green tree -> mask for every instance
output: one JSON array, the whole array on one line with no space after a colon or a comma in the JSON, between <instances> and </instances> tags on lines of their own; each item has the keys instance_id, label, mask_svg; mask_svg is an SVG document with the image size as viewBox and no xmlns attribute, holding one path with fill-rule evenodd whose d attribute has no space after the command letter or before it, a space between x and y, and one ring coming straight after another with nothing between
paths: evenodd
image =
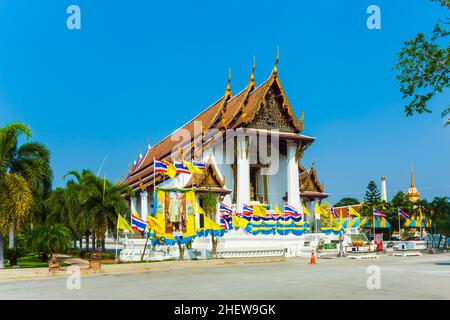
<instances>
[{"instance_id":1,"label":"green tree","mask_svg":"<svg viewBox=\"0 0 450 320\"><path fill-rule=\"evenodd\" d=\"M215 220L215 216L217 212L217 208L219 201L219 196L211 191L210 189L203 197L202 201L203 205L203 208L207 217L214 221ZM217 258L217 239L215 238L213 230L212 229L211 236L212 245L212 249L211 253L213 258Z\"/></svg>"},{"instance_id":2,"label":"green tree","mask_svg":"<svg viewBox=\"0 0 450 320\"><path fill-rule=\"evenodd\" d=\"M13 123L1 128L0 129L0 268L4 268L3 236L9 232L10 236L9 246L11 250L14 246L14 234L15 226L19 226L25 222L31 210L33 202L33 195L32 184L29 179L34 177L33 169L39 168L36 163L38 160L32 157L26 159L25 155L29 153L30 148L25 144L18 148L18 139L20 135L24 135L27 139L30 135L30 129L25 125L21 123ZM27 167L26 163L30 164Z\"/></svg>"},{"instance_id":3,"label":"green tree","mask_svg":"<svg viewBox=\"0 0 450 320\"><path fill-rule=\"evenodd\" d=\"M91 170L83 170L81 173L73 170L68 172L65 177L70 176L75 177L75 180L68 181L65 195L59 195L60 199L54 205L65 204L67 207L67 211L69 223L71 230L80 237L85 236L88 244L89 235L93 235L93 250L105 239L106 232L114 233L116 229L117 217L119 213L125 213L129 211L127 202L123 196L125 194L131 195L131 191L129 187L123 184L115 185L105 179L99 178Z\"/></svg>"},{"instance_id":4,"label":"green tree","mask_svg":"<svg viewBox=\"0 0 450 320\"><path fill-rule=\"evenodd\" d=\"M357 200L357 199L349 197L344 197L346 198L343 198L336 203L335 202L334 207L347 206L353 205L357 205L361 203Z\"/></svg>"},{"instance_id":5,"label":"green tree","mask_svg":"<svg viewBox=\"0 0 450 320\"><path fill-rule=\"evenodd\" d=\"M365 192L364 202L369 205L375 205L380 202L381 198L380 193L376 184L374 181L370 181L367 187L366 194Z\"/></svg>"},{"instance_id":6,"label":"green tree","mask_svg":"<svg viewBox=\"0 0 450 320\"><path fill-rule=\"evenodd\" d=\"M445 21L439 21L434 28L431 37L427 37L422 33L417 34L414 38L406 40L402 49L398 54L396 63L394 69L398 71L397 78L401 85L400 89L404 99L411 99L405 106L405 112L408 117L416 113L432 112L429 108L429 101L438 93L442 92L450 86L450 60L449 56L450 52L449 39L450 31L448 27L450 23L450 19L446 17ZM450 7L450 0L430 0L440 4L443 8ZM450 106L446 105L442 113L442 117L446 117L450 115ZM446 119L446 125L450 124L450 117Z\"/></svg>"},{"instance_id":7,"label":"green tree","mask_svg":"<svg viewBox=\"0 0 450 320\"><path fill-rule=\"evenodd\" d=\"M16 122L6 126L0 129L4 140L0 148L2 148L1 155L1 172L6 172L25 179L32 193L33 201L33 206L29 211L27 217L27 222L31 223L35 223L40 220L37 216L43 213L43 199L49 195L51 187L52 173L50 166L50 156L49 152L45 146L37 142L29 142L19 145L18 137L22 135L28 139L31 134L30 129L22 123ZM10 233L9 248L14 247L14 234L18 221L12 221Z\"/></svg>"},{"instance_id":8,"label":"green tree","mask_svg":"<svg viewBox=\"0 0 450 320\"><path fill-rule=\"evenodd\" d=\"M69 229L62 225L58 224L50 225L52 224L41 224L34 229L29 235L29 246L35 251L39 252L41 256L42 261L46 261L49 257L52 258L55 253L65 253L70 247L71 234Z\"/></svg>"}]
</instances>

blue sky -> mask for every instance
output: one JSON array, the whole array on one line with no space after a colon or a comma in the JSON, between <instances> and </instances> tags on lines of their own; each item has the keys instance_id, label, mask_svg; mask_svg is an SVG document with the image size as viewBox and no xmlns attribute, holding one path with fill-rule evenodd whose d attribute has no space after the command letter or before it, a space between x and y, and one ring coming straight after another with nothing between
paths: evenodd
<instances>
[{"instance_id":1,"label":"blue sky","mask_svg":"<svg viewBox=\"0 0 450 320\"><path fill-rule=\"evenodd\" d=\"M50 1L0 0L0 126L16 120L29 124L33 131L33 139L44 143L51 149L55 187L64 185L63 174L70 169L90 168L97 172L103 160L108 155L101 174L112 180L127 172L127 166L149 142L153 144L189 120L221 96L225 90L228 66L233 70L232 89L237 94L247 83L254 53L257 61L256 80L259 84L270 75L278 45L281 51L279 75L297 115L305 109L305 133L319 138L306 152L303 162L308 167L314 158L320 177L331 196L331 203L346 195L361 199L369 180L379 181L382 175L387 176L388 196L409 186L409 163L414 162L417 186L426 198L450 194L450 128L444 128L439 113L450 99L449 91L442 94L431 103L434 113L410 118L404 116L402 99L392 66L403 41L419 32L431 32L434 24L446 11L426 0L266 1L171 1L166 4L147 1L60 0ZM71 3L81 7L81 30L68 30L66 26L66 9ZM366 9L371 3L381 7L381 30L369 30L366 26Z\"/></svg>"}]
</instances>

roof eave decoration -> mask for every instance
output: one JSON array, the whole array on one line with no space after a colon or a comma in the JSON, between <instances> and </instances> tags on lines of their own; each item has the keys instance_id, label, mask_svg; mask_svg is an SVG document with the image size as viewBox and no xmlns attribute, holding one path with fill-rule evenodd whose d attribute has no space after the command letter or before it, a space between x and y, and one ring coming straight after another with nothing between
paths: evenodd
<instances>
[{"instance_id":1,"label":"roof eave decoration","mask_svg":"<svg viewBox=\"0 0 450 320\"><path fill-rule=\"evenodd\" d=\"M311 166L306 178L305 177L303 181L301 181L301 188L300 186L301 191L313 191L324 192L324 186L318 179L316 170L313 163ZM313 185L318 190L310 190L313 189L308 187ZM302 177L306 176L302 172Z\"/></svg>"}]
</instances>

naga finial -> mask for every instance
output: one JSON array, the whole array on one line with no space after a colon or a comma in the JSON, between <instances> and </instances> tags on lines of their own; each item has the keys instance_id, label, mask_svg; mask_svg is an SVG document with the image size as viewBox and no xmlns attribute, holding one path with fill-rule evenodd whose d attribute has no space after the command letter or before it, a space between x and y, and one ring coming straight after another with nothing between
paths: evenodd
<instances>
[{"instance_id":1,"label":"naga finial","mask_svg":"<svg viewBox=\"0 0 450 320\"><path fill-rule=\"evenodd\" d=\"M277 47L277 54L273 70L273 74L276 75L277 75L277 67L280 57L280 51L278 45Z\"/></svg>"}]
</instances>

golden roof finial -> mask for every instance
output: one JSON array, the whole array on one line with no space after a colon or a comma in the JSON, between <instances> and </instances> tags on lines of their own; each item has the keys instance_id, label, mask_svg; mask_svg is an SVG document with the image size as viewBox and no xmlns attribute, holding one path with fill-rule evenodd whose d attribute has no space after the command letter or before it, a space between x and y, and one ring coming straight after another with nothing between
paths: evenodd
<instances>
[{"instance_id":1,"label":"golden roof finial","mask_svg":"<svg viewBox=\"0 0 450 320\"><path fill-rule=\"evenodd\" d=\"M272 73L276 76L277 74L277 67L280 57L280 51L278 45L277 48L277 54L275 63L273 69Z\"/></svg>"},{"instance_id":2,"label":"golden roof finial","mask_svg":"<svg viewBox=\"0 0 450 320\"><path fill-rule=\"evenodd\" d=\"M411 163L411 167L410 180L410 187L415 187L414 178L414 174L413 163Z\"/></svg>"},{"instance_id":3,"label":"golden roof finial","mask_svg":"<svg viewBox=\"0 0 450 320\"><path fill-rule=\"evenodd\" d=\"M256 68L256 58L254 54L253 57L253 63L250 79L250 81L253 82L255 81L254 74L254 72Z\"/></svg>"},{"instance_id":4,"label":"golden roof finial","mask_svg":"<svg viewBox=\"0 0 450 320\"><path fill-rule=\"evenodd\" d=\"M227 93L230 93L231 92L231 88L230 83L232 79L231 68L228 68L228 80L226 90Z\"/></svg>"}]
</instances>

